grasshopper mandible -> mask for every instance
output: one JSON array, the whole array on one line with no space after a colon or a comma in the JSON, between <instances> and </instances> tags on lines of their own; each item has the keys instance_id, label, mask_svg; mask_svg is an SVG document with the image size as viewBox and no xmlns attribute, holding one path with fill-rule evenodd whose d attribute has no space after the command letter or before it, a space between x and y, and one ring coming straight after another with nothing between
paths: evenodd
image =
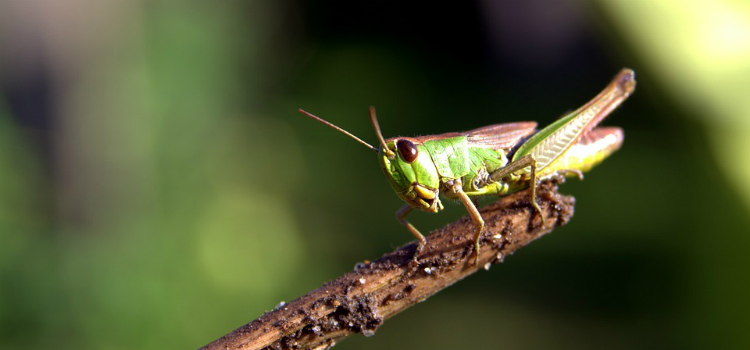
<instances>
[{"instance_id":1,"label":"grasshopper mandible","mask_svg":"<svg viewBox=\"0 0 750 350\"><path fill-rule=\"evenodd\" d=\"M397 195L406 203L396 213L397 219L420 241L414 256L415 261L426 241L424 237L405 217L414 209L436 213L444 208L438 195L460 200L467 210L475 226L474 243L475 264L479 257L481 235L484 231L484 221L472 199L481 196L503 196L531 186L531 207L541 215L542 225L545 219L536 200L536 188L539 182L559 175L582 177L582 173L587 171L620 148L624 137L622 129L615 127L593 128L627 98L635 89L635 73L629 69L622 69L603 91L586 104L537 132L535 122L520 122L492 125L468 131L424 136L383 138L374 108L370 107L370 118L380 144L378 149L335 125L301 109L300 112L345 134L378 153L380 166Z\"/></svg>"}]
</instances>

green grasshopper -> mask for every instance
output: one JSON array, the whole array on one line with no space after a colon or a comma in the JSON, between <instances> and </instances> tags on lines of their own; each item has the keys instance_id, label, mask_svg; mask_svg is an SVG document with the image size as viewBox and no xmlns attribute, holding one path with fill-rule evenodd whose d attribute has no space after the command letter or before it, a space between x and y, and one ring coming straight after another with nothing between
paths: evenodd
<instances>
[{"instance_id":1,"label":"green grasshopper","mask_svg":"<svg viewBox=\"0 0 750 350\"><path fill-rule=\"evenodd\" d=\"M335 125L301 109L300 112L345 134L376 152L383 172L396 193L406 204L396 211L396 217L419 241L415 256L415 261L427 240L405 217L414 209L436 213L444 208L438 195L460 200L467 210L475 226L474 242L475 264L479 257L481 235L484 231L484 222L473 199L482 196L503 196L530 187L531 206L540 215L543 225L545 219L536 200L536 188L540 182L557 176L576 176L582 179L582 173L587 171L620 148L624 137L622 129L615 127L593 128L635 90L635 73L629 69L622 69L604 90L585 105L538 131L536 122L520 122L492 125L468 131L426 136L383 138L374 109L370 106L370 117L380 144L378 149Z\"/></svg>"}]
</instances>

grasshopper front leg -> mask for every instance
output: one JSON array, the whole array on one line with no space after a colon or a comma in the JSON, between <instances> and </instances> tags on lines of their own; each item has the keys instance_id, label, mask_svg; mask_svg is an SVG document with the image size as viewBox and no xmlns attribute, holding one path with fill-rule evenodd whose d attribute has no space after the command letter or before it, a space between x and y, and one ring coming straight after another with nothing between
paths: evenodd
<instances>
[{"instance_id":1,"label":"grasshopper front leg","mask_svg":"<svg viewBox=\"0 0 750 350\"><path fill-rule=\"evenodd\" d=\"M514 161L502 168L497 170L490 175L490 179L493 181L499 181L505 177L519 170L529 167L530 171L531 202L531 205L540 216L542 221L543 226L545 223L545 218L536 200L536 191L537 183L536 176L537 164L533 154L528 154Z\"/></svg>"},{"instance_id":2,"label":"grasshopper front leg","mask_svg":"<svg viewBox=\"0 0 750 350\"><path fill-rule=\"evenodd\" d=\"M463 204L469 213L470 216L475 225L476 231L473 238L474 244L475 262L474 260L475 265L478 264L480 248L480 239L483 232L485 223L474 202L463 190L461 181L457 180L454 180L451 189Z\"/></svg>"},{"instance_id":3,"label":"grasshopper front leg","mask_svg":"<svg viewBox=\"0 0 750 350\"><path fill-rule=\"evenodd\" d=\"M413 209L410 205L406 204L396 211L396 217L399 222L403 225L417 238L419 242L414 255L413 259L416 263L418 256L421 252L426 243L426 239L412 224L408 222L405 218Z\"/></svg>"}]
</instances>

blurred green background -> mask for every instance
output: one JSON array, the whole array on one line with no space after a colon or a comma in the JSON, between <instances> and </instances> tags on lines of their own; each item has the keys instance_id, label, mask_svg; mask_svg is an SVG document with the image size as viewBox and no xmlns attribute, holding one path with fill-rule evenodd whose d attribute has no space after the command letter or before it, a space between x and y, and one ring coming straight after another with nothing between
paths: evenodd
<instances>
[{"instance_id":1,"label":"blurred green background","mask_svg":"<svg viewBox=\"0 0 750 350\"><path fill-rule=\"evenodd\" d=\"M351 269L359 260L372 259L413 239L393 218L400 203L385 181L370 151L295 111L303 107L374 143L366 108L376 105L385 136L429 134L469 129L493 123L533 120L545 125L594 97L622 66L637 71L637 92L604 123L625 128L625 146L581 181L570 180L560 190L578 198L574 220L491 269L471 277L387 322L371 339L355 335L336 349L408 349L485 348L520 349L750 349L750 10L748 1L491 1L91 1L65 1L3 1L0 5L0 344L7 349L194 349ZM449 204L441 215L413 214L414 225L427 232L466 214L459 204Z\"/></svg>"}]
</instances>

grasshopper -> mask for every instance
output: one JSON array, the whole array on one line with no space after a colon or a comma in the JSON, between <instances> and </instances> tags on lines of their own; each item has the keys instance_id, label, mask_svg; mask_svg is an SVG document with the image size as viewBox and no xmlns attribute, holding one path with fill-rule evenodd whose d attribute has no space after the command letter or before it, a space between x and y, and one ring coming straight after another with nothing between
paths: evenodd
<instances>
[{"instance_id":1,"label":"grasshopper","mask_svg":"<svg viewBox=\"0 0 750 350\"><path fill-rule=\"evenodd\" d=\"M540 216L543 225L545 219L536 200L536 188L540 182L558 176L576 176L582 179L584 173L620 148L624 137L622 129L615 127L593 128L626 99L635 89L635 73L629 69L622 69L602 92L580 108L564 116L538 132L536 122L519 122L491 125L467 131L424 136L383 138L374 108L370 107L370 118L381 147L376 148L338 126L301 109L300 112L349 136L377 153L380 166L397 195L406 203L396 213L397 218L419 242L414 257L415 261L427 240L405 217L415 209L435 213L443 209L439 194L452 199L457 199L465 206L475 226L474 245L475 263L478 262L481 237L484 231L484 221L475 203L475 198L483 196L503 196L530 187L530 205Z\"/></svg>"}]
</instances>

